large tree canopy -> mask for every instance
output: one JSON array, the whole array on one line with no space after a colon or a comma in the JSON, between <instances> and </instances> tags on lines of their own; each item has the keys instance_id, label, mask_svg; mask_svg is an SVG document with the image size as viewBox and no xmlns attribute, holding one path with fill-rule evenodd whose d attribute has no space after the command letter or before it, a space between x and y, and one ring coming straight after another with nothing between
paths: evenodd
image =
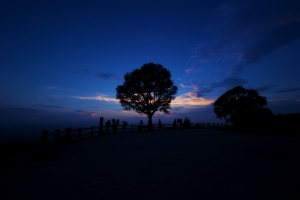
<instances>
[{"instance_id":1,"label":"large tree canopy","mask_svg":"<svg viewBox=\"0 0 300 200\"><path fill-rule=\"evenodd\" d=\"M214 103L214 111L218 119L224 118L226 121L226 123L230 123L234 125L243 125L251 123L258 123L263 121L271 116L272 116L272 111L264 106L268 105L265 97L259 95L258 92L252 89L246 89L240 86L237 86L221 95Z\"/></svg>"},{"instance_id":2,"label":"large tree canopy","mask_svg":"<svg viewBox=\"0 0 300 200\"><path fill-rule=\"evenodd\" d=\"M116 97L119 101L124 110L133 110L140 114L146 114L148 117L148 124L152 126L152 117L156 111L165 112L163 113L169 114L168 109L171 109L170 105L171 101L175 99L175 95L178 89L174 84L171 79L171 75L168 69L164 68L161 64L148 63L143 65L140 69L136 69L129 73L129 72L124 75L125 82L121 85L117 86L116 91L117 92Z\"/></svg>"}]
</instances>

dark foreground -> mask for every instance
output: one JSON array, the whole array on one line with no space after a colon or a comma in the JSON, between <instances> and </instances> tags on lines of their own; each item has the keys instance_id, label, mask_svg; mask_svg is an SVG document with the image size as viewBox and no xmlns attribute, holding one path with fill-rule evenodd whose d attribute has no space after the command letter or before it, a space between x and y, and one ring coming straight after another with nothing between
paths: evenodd
<instances>
[{"instance_id":1,"label":"dark foreground","mask_svg":"<svg viewBox=\"0 0 300 200\"><path fill-rule=\"evenodd\" d=\"M34 160L15 170L0 177L0 189L1 199L147 199L300 199L300 138L224 132L206 129L199 129L195 130L176 130L135 133L117 133L86 140L61 147L56 153L44 159Z\"/></svg>"}]
</instances>

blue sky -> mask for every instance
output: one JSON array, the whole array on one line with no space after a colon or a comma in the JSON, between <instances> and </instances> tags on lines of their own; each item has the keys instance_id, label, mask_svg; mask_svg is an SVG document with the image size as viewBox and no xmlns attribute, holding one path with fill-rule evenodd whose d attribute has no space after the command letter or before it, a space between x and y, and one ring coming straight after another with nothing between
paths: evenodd
<instances>
[{"instance_id":1,"label":"blue sky","mask_svg":"<svg viewBox=\"0 0 300 200\"><path fill-rule=\"evenodd\" d=\"M240 85L248 89L255 89L268 100L268 107L276 114L283 114L300 112L300 39L300 2L295 0L277 1L257 0L225 1L218 0L206 1L135 1L78 1L3 1L0 7L0 64L1 68L0 81L0 119L2 124L23 122L34 123L65 123L65 124L89 122L96 125L100 116L106 119L117 118L134 123L146 117L132 112L124 112L116 99L116 87L123 83L124 74L140 67L145 63L152 62L161 64L171 72L172 78L179 89L168 116L158 112L154 117L154 122L160 118L165 122L171 122L175 118L189 117L192 122L223 122L215 118L211 104L222 94L235 86Z\"/></svg>"}]
</instances>

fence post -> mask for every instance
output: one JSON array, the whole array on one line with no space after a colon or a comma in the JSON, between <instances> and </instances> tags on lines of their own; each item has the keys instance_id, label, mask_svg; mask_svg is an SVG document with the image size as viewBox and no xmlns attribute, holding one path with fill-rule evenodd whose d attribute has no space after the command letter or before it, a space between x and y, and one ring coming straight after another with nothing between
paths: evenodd
<instances>
[{"instance_id":1,"label":"fence post","mask_svg":"<svg viewBox=\"0 0 300 200\"><path fill-rule=\"evenodd\" d=\"M59 144L60 130L61 129L56 129L55 133L55 137L54 142L55 144Z\"/></svg>"},{"instance_id":2,"label":"fence post","mask_svg":"<svg viewBox=\"0 0 300 200\"><path fill-rule=\"evenodd\" d=\"M103 132L103 123L104 119L105 118L101 117L100 118L99 124L98 135L101 135Z\"/></svg>"},{"instance_id":3,"label":"fence post","mask_svg":"<svg viewBox=\"0 0 300 200\"><path fill-rule=\"evenodd\" d=\"M78 132L78 140L82 139L81 138L81 135L82 129L83 128L79 127Z\"/></svg>"},{"instance_id":4,"label":"fence post","mask_svg":"<svg viewBox=\"0 0 300 200\"><path fill-rule=\"evenodd\" d=\"M44 152L46 149L47 142L48 132L47 130L43 130L41 135L40 148L40 152Z\"/></svg>"},{"instance_id":5,"label":"fence post","mask_svg":"<svg viewBox=\"0 0 300 200\"><path fill-rule=\"evenodd\" d=\"M94 127L92 125L91 127L91 137L93 137L93 131Z\"/></svg>"}]
</instances>

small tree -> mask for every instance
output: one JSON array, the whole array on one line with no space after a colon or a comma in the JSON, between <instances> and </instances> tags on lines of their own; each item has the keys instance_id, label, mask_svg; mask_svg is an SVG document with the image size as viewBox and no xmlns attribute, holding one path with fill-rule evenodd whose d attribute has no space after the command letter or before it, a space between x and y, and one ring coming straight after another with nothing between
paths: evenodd
<instances>
[{"instance_id":1,"label":"small tree","mask_svg":"<svg viewBox=\"0 0 300 200\"><path fill-rule=\"evenodd\" d=\"M234 125L245 125L251 123L259 123L264 121L273 115L270 109L263 107L268 104L265 97L259 95L258 92L252 89L246 89L240 86L237 86L221 95L214 103L214 111L218 119L224 118L226 121L226 123L230 123Z\"/></svg>"},{"instance_id":2,"label":"small tree","mask_svg":"<svg viewBox=\"0 0 300 200\"><path fill-rule=\"evenodd\" d=\"M156 111L165 112L163 113L169 114L168 109L171 109L170 105L171 101L175 99L175 95L178 89L174 84L171 79L171 75L168 69L164 68L161 64L148 63L143 65L140 69L136 69L129 73L129 72L124 75L125 82L121 85L117 86L116 91L117 92L116 97L119 101L124 110L128 111L133 110L140 114L146 114L148 117L148 123L150 130L152 127L152 117Z\"/></svg>"}]
</instances>

